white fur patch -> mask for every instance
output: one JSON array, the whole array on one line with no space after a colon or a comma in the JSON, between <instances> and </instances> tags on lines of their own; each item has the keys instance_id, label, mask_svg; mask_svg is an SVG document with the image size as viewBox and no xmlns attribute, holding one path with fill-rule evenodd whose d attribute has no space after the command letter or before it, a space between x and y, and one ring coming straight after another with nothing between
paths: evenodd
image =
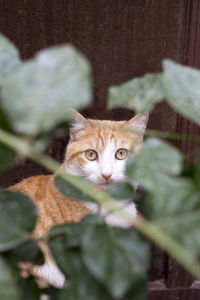
<instances>
[{"instance_id":1,"label":"white fur patch","mask_svg":"<svg viewBox=\"0 0 200 300\"><path fill-rule=\"evenodd\" d=\"M38 276L45 279L49 284L57 288L63 288L64 284L66 279L64 275L57 266L53 263L48 262L43 265L38 267Z\"/></svg>"},{"instance_id":2,"label":"white fur patch","mask_svg":"<svg viewBox=\"0 0 200 300\"><path fill-rule=\"evenodd\" d=\"M105 220L108 225L125 228L127 228L131 227L132 223L132 221L130 220L125 220L117 215L113 212L108 212L110 211L102 207L99 207L99 205L94 203L88 202L84 202L84 203L89 210L94 214L99 213L100 215L105 217ZM133 217L131 218L135 218L137 214L137 212L135 204L133 202L121 201L117 201L120 203L121 209L128 213Z\"/></svg>"}]
</instances>

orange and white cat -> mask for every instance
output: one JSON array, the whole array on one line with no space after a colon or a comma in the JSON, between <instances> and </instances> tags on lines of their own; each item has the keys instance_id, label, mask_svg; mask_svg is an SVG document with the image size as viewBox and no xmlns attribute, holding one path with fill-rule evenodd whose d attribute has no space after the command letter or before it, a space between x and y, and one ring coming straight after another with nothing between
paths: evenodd
<instances>
[{"instance_id":1,"label":"orange and white cat","mask_svg":"<svg viewBox=\"0 0 200 300\"><path fill-rule=\"evenodd\" d=\"M137 115L129 121L105 121L85 119L79 112L73 111L74 122L70 131L70 140L66 149L65 159L63 164L66 171L74 175L82 176L101 189L106 189L110 184L126 180L125 168L126 160L129 151L137 152L140 148L142 144L144 132L148 121L148 115ZM105 221L109 224L114 226L129 227L128 223L118 217L114 213L110 213L102 208L99 212L99 208L95 203L83 202L68 198L61 194L56 188L54 182L55 175L42 175L28 178L9 188L11 189L26 194L33 200L37 207L38 211L38 217L35 229L33 233L33 238L37 239L45 236L51 226L71 222L78 222L88 213L100 213L105 216ZM44 254L45 262L42 266L37 266L27 262L20 264L22 275L32 274L38 279L42 280L43 285L52 285L60 289L64 285L65 277L56 265L47 246L44 242L39 242L39 246ZM133 202L128 202L126 208L135 218L136 214L136 208ZM128 128L135 129L135 133L124 130L119 130L119 128Z\"/></svg>"}]
</instances>

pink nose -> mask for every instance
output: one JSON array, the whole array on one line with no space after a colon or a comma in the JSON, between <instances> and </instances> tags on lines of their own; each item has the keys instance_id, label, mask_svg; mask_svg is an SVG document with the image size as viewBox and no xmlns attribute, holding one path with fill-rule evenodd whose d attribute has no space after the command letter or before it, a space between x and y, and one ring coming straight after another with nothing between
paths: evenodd
<instances>
[{"instance_id":1,"label":"pink nose","mask_svg":"<svg viewBox=\"0 0 200 300\"><path fill-rule=\"evenodd\" d=\"M103 178L107 181L111 178L112 174L101 174Z\"/></svg>"}]
</instances>

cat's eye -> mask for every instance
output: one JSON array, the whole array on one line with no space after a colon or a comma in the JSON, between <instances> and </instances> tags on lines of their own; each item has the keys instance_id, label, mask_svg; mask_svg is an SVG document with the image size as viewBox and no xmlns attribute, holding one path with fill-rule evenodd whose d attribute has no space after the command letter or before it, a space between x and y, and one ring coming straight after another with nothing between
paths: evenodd
<instances>
[{"instance_id":1,"label":"cat's eye","mask_svg":"<svg viewBox=\"0 0 200 300\"><path fill-rule=\"evenodd\" d=\"M96 151L91 149L89 149L85 151L85 155L88 160L93 161L97 159L98 155Z\"/></svg>"},{"instance_id":2,"label":"cat's eye","mask_svg":"<svg viewBox=\"0 0 200 300\"><path fill-rule=\"evenodd\" d=\"M119 160L122 160L126 158L128 153L128 150L122 148L122 149L117 150L115 154L115 158Z\"/></svg>"}]
</instances>

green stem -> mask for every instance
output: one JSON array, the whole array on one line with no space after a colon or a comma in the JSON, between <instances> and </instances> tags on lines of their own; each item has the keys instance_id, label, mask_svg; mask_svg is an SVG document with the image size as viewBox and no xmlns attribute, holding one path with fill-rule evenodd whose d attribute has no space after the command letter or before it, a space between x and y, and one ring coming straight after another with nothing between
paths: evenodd
<instances>
[{"instance_id":1,"label":"green stem","mask_svg":"<svg viewBox=\"0 0 200 300\"><path fill-rule=\"evenodd\" d=\"M163 231L157 226L156 227L153 223L146 220L140 216L136 216L134 223L134 227L138 229L139 232L149 239L155 244L159 246L162 249L174 259L196 278L200 281L200 266L197 260L193 255L191 255L189 251L184 249L183 247L167 234Z\"/></svg>"},{"instance_id":2,"label":"green stem","mask_svg":"<svg viewBox=\"0 0 200 300\"><path fill-rule=\"evenodd\" d=\"M184 134L174 133L158 131L156 130L146 129L145 134L147 136L157 137L169 139L176 140L182 140L189 141L200 142L200 135L195 135L197 136L189 135L191 136Z\"/></svg>"},{"instance_id":3,"label":"green stem","mask_svg":"<svg viewBox=\"0 0 200 300\"><path fill-rule=\"evenodd\" d=\"M189 252L184 249L173 239L168 235L153 224L144 219L140 216L133 218L131 214L122 209L125 208L117 201L81 178L76 177L69 174L63 168L59 168L59 176L60 176L81 191L109 210L114 211L118 216L126 221L130 222L135 228L147 238L152 241L166 252L184 267L195 277L200 280L200 266L197 261ZM0 141L11 148L21 153L34 161L38 163L53 173L57 171L60 166L56 161L48 157L33 150L26 140L17 137L11 134L0 129Z\"/></svg>"}]
</instances>

